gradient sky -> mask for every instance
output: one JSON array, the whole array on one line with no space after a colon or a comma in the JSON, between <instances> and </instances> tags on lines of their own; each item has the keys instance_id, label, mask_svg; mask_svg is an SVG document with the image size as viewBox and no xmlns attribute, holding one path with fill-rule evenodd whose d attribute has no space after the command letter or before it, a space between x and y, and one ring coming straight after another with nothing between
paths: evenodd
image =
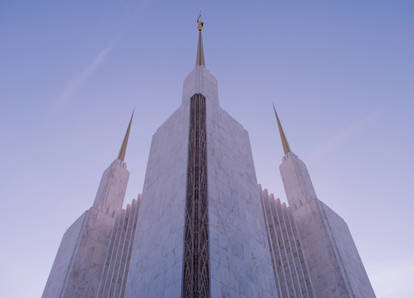
<instances>
[{"instance_id":1,"label":"gradient sky","mask_svg":"<svg viewBox=\"0 0 414 298\"><path fill-rule=\"evenodd\" d=\"M126 159L131 174L125 203L141 192L152 134L180 104L183 79L194 67L197 36L195 18L202 7L205 24L204 39L207 67L218 80L221 105L249 131L258 181L285 201L285 196L278 168L283 156L270 103L275 103L292 149L307 165L318 196L347 221L375 291L378 297L414 297L414 232L413 158L414 144L414 1L244 1L74 1L0 1L0 197L2 209L0 220L0 297L40 297L64 232L82 212L91 206L103 171L117 155L132 109L137 108Z\"/></svg>"}]
</instances>

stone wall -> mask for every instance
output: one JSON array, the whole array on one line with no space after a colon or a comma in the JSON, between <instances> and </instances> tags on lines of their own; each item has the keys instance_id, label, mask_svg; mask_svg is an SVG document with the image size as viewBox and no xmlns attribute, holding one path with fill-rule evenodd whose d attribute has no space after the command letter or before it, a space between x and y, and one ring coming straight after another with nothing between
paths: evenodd
<instances>
[{"instance_id":1,"label":"stone wall","mask_svg":"<svg viewBox=\"0 0 414 298\"><path fill-rule=\"evenodd\" d=\"M122 209L122 207L129 178L129 173L126 167L126 163L116 158L112 163L104 172L102 176L100 184L97 191L93 206L98 209L106 213L113 215L117 215Z\"/></svg>"},{"instance_id":2,"label":"stone wall","mask_svg":"<svg viewBox=\"0 0 414 298\"><path fill-rule=\"evenodd\" d=\"M210 247L211 289L212 297L278 297L276 292L264 221L251 150L249 137L247 131L225 111L211 101L207 107L207 147L209 218Z\"/></svg>"},{"instance_id":3,"label":"stone wall","mask_svg":"<svg viewBox=\"0 0 414 298\"><path fill-rule=\"evenodd\" d=\"M297 226L305 257L308 263L311 278L315 295L322 298L326 297L345 298L353 297L364 298L376 297L372 288L352 239L351 235L344 221L335 213L323 203L317 199L306 165L294 154L290 152L284 156L280 169L287 198L292 211L293 218Z\"/></svg>"},{"instance_id":4,"label":"stone wall","mask_svg":"<svg viewBox=\"0 0 414 298\"><path fill-rule=\"evenodd\" d=\"M82 234L81 232L84 228L85 219L87 216L88 212L86 211L71 225L64 234L61 242L56 256L49 276L43 293L42 298L46 298L61 297L62 290L71 265L74 253L79 244L80 239Z\"/></svg>"},{"instance_id":5,"label":"stone wall","mask_svg":"<svg viewBox=\"0 0 414 298\"><path fill-rule=\"evenodd\" d=\"M326 221L329 230L332 235L337 255L343 265L343 269L350 286L353 296L356 297L366 298L375 297L375 295L367 274L361 260L351 234L345 221L323 202L319 202L322 208Z\"/></svg>"},{"instance_id":6,"label":"stone wall","mask_svg":"<svg viewBox=\"0 0 414 298\"><path fill-rule=\"evenodd\" d=\"M105 260L104 267L96 297L98 298L115 297L120 298L124 296L125 287L128 274L132 245L135 233L140 204L142 197L138 195L138 200L134 199L131 204L128 204L126 209L123 209L121 213L117 216L112 232L108 252Z\"/></svg>"},{"instance_id":7,"label":"stone wall","mask_svg":"<svg viewBox=\"0 0 414 298\"><path fill-rule=\"evenodd\" d=\"M184 252L184 228L188 148L189 116L189 108L188 103L183 105L161 126L153 136L151 146L144 183L143 194L131 256L130 270L127 281L125 297L160 297L181 298L183 256Z\"/></svg>"},{"instance_id":8,"label":"stone wall","mask_svg":"<svg viewBox=\"0 0 414 298\"><path fill-rule=\"evenodd\" d=\"M259 191L261 195L264 216L267 228L268 241L269 241L276 286L280 297L317 297L314 295L307 262L304 256L301 243L297 231L296 225L292 217L290 209L285 203L281 204L280 199L275 200L273 194L269 195L266 189L264 191L259 184Z\"/></svg>"},{"instance_id":9,"label":"stone wall","mask_svg":"<svg viewBox=\"0 0 414 298\"><path fill-rule=\"evenodd\" d=\"M109 237L115 220L112 216L92 207L70 228L62 241L61 245L42 297L47 298L54 298L59 297L63 298L78 297L93 297L96 293L101 275L106 254Z\"/></svg>"},{"instance_id":10,"label":"stone wall","mask_svg":"<svg viewBox=\"0 0 414 298\"><path fill-rule=\"evenodd\" d=\"M102 177L93 206L86 212L68 229L63 238L43 294L43 298L95 297L103 269L103 267L109 244L111 232L115 222L115 218L121 211L129 176L126 165L123 161L116 159L105 171Z\"/></svg>"},{"instance_id":11,"label":"stone wall","mask_svg":"<svg viewBox=\"0 0 414 298\"><path fill-rule=\"evenodd\" d=\"M125 297L182 297L184 241L187 181L188 173L190 98L195 94L200 94L206 98L208 207L210 288L211 297L277 297L273 276L269 251L248 134L242 126L219 107L218 101L217 82L205 67L197 66L185 80L183 90L183 99L180 107L157 131L153 136L144 184L143 199L135 237Z\"/></svg>"}]
</instances>

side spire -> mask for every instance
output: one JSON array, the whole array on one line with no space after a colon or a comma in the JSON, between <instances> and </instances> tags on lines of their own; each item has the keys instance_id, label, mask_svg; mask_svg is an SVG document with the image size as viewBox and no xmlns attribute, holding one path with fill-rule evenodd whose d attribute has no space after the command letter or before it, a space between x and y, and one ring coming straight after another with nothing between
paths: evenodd
<instances>
[{"instance_id":1,"label":"side spire","mask_svg":"<svg viewBox=\"0 0 414 298\"><path fill-rule=\"evenodd\" d=\"M197 19L198 33L199 31L198 40L197 54L196 61L196 66L205 66L205 62L203 46L202 33L204 22L201 21L201 11L200 14L198 18Z\"/></svg>"},{"instance_id":2,"label":"side spire","mask_svg":"<svg viewBox=\"0 0 414 298\"><path fill-rule=\"evenodd\" d=\"M283 148L285 155L289 152L291 152L289 145L282 126L279 118L275 107L273 103L273 108L275 115L278 127L278 128L280 135L283 147Z\"/></svg>"},{"instance_id":3,"label":"side spire","mask_svg":"<svg viewBox=\"0 0 414 298\"><path fill-rule=\"evenodd\" d=\"M126 152L129 136L132 122L134 114L134 111L133 111L130 119L126 133L124 137L123 141L118 157L119 160L124 161L125 159Z\"/></svg>"}]
</instances>

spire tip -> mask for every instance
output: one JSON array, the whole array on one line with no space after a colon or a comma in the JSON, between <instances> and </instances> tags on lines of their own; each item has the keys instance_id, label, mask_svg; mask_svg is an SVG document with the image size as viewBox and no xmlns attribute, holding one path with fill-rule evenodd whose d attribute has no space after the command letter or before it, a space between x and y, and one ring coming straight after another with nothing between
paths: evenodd
<instances>
[{"instance_id":1,"label":"spire tip","mask_svg":"<svg viewBox=\"0 0 414 298\"><path fill-rule=\"evenodd\" d=\"M202 37L202 32L204 24L205 23L201 21L201 12L200 10L200 14L197 19L198 32L199 32L198 40L197 53L196 62L196 66L205 66L205 62Z\"/></svg>"},{"instance_id":2,"label":"spire tip","mask_svg":"<svg viewBox=\"0 0 414 298\"><path fill-rule=\"evenodd\" d=\"M126 133L124 137L123 141L118 157L119 160L124 161L125 159L126 151L129 137L131 126L135 111L135 108L134 108L132 113L131 116Z\"/></svg>"},{"instance_id":3,"label":"spire tip","mask_svg":"<svg viewBox=\"0 0 414 298\"><path fill-rule=\"evenodd\" d=\"M275 115L278 128L282 143L283 147L283 148L285 155L290 152L291 152L290 147L289 145L279 118L274 104L272 102L274 113Z\"/></svg>"},{"instance_id":4,"label":"spire tip","mask_svg":"<svg viewBox=\"0 0 414 298\"><path fill-rule=\"evenodd\" d=\"M200 9L200 13L197 19L198 31L201 32L202 32L204 24L205 23L201 21L201 15L202 17L201 11Z\"/></svg>"}]
</instances>

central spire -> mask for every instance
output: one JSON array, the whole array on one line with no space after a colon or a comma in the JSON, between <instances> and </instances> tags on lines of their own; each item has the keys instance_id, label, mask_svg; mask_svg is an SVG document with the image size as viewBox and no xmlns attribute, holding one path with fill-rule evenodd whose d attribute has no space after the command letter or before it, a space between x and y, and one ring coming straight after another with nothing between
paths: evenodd
<instances>
[{"instance_id":1,"label":"central spire","mask_svg":"<svg viewBox=\"0 0 414 298\"><path fill-rule=\"evenodd\" d=\"M204 24L205 23L201 21L201 11L200 14L198 18L197 19L198 30L199 34L198 39L198 44L196 62L196 66L205 66L205 62L202 37L202 32Z\"/></svg>"},{"instance_id":2,"label":"central spire","mask_svg":"<svg viewBox=\"0 0 414 298\"><path fill-rule=\"evenodd\" d=\"M274 105L273 103L273 108L275 115L279 131L283 147L283 148L285 155L289 152L291 152L289 145L282 126L276 110Z\"/></svg>"}]
</instances>

